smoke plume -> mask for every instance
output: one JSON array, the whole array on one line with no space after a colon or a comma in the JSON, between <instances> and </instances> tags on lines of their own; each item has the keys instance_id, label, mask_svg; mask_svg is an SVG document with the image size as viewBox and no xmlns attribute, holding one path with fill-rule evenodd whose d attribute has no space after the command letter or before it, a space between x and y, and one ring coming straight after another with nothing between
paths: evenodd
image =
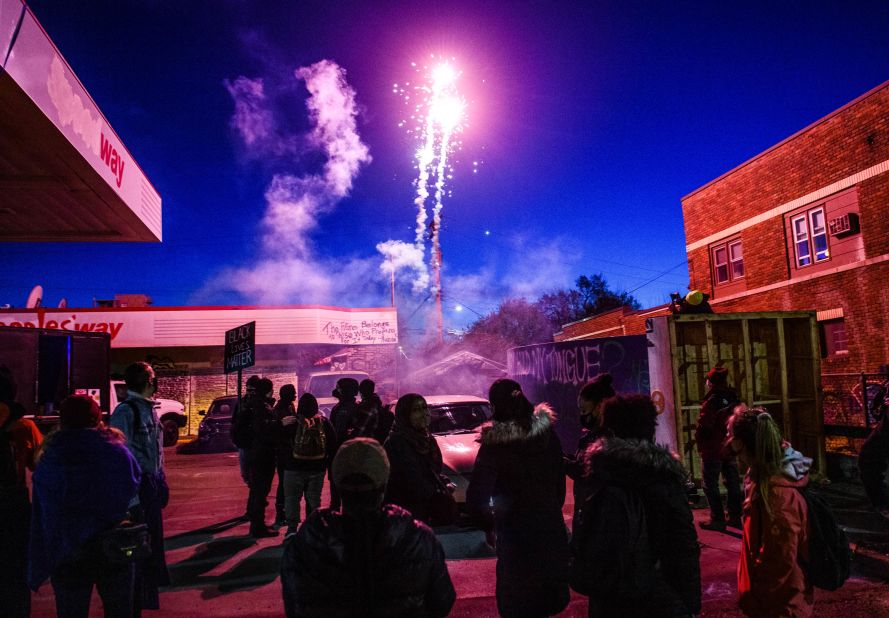
<instances>
[{"instance_id":1,"label":"smoke plume","mask_svg":"<svg viewBox=\"0 0 889 618\"><path fill-rule=\"evenodd\" d=\"M357 127L357 108L354 91L347 82L344 70L331 60L323 60L310 66L298 68L293 75L304 83L310 95L306 103L312 128L308 136L282 135L281 123L273 112L263 79L241 77L225 84L233 100L235 109L231 124L240 137L248 158L279 157L292 151L295 143L303 143L326 158L321 173L299 175L280 173L273 176L265 191L266 206L261 225L261 252L253 265L224 269L209 281L198 294L204 296L233 291L252 301L267 304L294 303L362 302L369 291L366 283L380 277L371 277L377 264L371 259L330 259L317 255L311 236L323 214L330 212L348 194L361 167L371 161L368 148L361 140Z\"/></svg>"}]
</instances>

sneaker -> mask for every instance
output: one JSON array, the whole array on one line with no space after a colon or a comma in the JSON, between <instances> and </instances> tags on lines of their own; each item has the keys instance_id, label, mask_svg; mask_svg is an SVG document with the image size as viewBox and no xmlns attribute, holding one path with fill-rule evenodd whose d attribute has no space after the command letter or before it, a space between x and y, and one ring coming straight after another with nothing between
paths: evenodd
<instances>
[{"instance_id":1,"label":"sneaker","mask_svg":"<svg viewBox=\"0 0 889 618\"><path fill-rule=\"evenodd\" d=\"M268 538L277 536L277 531L263 524L264 525L258 526L251 526L250 531L250 536L257 538Z\"/></svg>"},{"instance_id":2,"label":"sneaker","mask_svg":"<svg viewBox=\"0 0 889 618\"><path fill-rule=\"evenodd\" d=\"M700 528L706 530L722 532L726 529L726 521L711 520L707 520L699 523Z\"/></svg>"},{"instance_id":3,"label":"sneaker","mask_svg":"<svg viewBox=\"0 0 889 618\"><path fill-rule=\"evenodd\" d=\"M743 525L741 517L730 517L726 526L738 529L743 529Z\"/></svg>"}]
</instances>

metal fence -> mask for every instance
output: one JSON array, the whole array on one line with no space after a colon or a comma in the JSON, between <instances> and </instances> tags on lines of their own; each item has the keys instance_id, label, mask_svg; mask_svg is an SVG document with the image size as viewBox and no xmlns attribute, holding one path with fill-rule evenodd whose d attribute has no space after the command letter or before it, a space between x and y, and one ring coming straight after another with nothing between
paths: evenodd
<instances>
[{"instance_id":1,"label":"metal fence","mask_svg":"<svg viewBox=\"0 0 889 618\"><path fill-rule=\"evenodd\" d=\"M889 403L889 373L830 373L822 375L822 393L824 424L828 426L859 428L868 431L881 419L884 405Z\"/></svg>"}]
</instances>

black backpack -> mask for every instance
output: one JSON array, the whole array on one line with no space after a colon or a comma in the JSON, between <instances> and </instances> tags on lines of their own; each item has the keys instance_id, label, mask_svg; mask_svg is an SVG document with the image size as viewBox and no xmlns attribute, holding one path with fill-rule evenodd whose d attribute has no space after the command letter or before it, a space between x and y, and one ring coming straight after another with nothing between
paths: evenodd
<instances>
[{"instance_id":1,"label":"black backpack","mask_svg":"<svg viewBox=\"0 0 889 618\"><path fill-rule=\"evenodd\" d=\"M12 423L12 419L8 419L0 428L0 490L8 490L16 488L20 485L17 466L15 445L8 430Z\"/></svg>"},{"instance_id":2,"label":"black backpack","mask_svg":"<svg viewBox=\"0 0 889 618\"><path fill-rule=\"evenodd\" d=\"M839 589L850 575L851 555L848 538L843 530L838 524L834 515L824 498L818 494L807 489L798 488L806 500L810 533L809 540L809 558L807 562L800 561L808 582L818 588L831 591Z\"/></svg>"},{"instance_id":3,"label":"black backpack","mask_svg":"<svg viewBox=\"0 0 889 618\"><path fill-rule=\"evenodd\" d=\"M599 483L575 512L571 545L572 560L570 574L570 586L578 593L596 598L644 599L651 595L655 577L655 561L649 543L644 505L637 491L629 487L608 483Z\"/></svg>"},{"instance_id":4,"label":"black backpack","mask_svg":"<svg viewBox=\"0 0 889 618\"><path fill-rule=\"evenodd\" d=\"M327 445L324 421L320 414L310 417L297 416L298 425L292 447L292 458L301 461L313 461L323 460L327 455Z\"/></svg>"}]
</instances>

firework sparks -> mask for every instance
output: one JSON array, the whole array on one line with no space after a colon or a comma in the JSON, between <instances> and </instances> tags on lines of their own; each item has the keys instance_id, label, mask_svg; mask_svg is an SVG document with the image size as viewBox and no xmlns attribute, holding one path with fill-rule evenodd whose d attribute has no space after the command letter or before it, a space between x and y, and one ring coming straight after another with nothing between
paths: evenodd
<instances>
[{"instance_id":1,"label":"firework sparks","mask_svg":"<svg viewBox=\"0 0 889 618\"><path fill-rule=\"evenodd\" d=\"M417 170L415 205L417 209L415 236L415 247L424 255L427 238L427 225L430 215L427 205L431 197L431 265L437 274L439 266L441 214L446 193L446 181L452 177L449 157L459 145L455 138L462 130L465 117L466 103L456 87L460 72L449 62L441 62L433 66L413 67L424 76L421 83L413 86L408 82L403 86L393 85L393 92L403 98L406 103L410 103L413 93L418 100L415 106L409 131L417 135L420 146L416 154ZM433 292L439 287L440 283L437 277L433 280Z\"/></svg>"}]
</instances>

